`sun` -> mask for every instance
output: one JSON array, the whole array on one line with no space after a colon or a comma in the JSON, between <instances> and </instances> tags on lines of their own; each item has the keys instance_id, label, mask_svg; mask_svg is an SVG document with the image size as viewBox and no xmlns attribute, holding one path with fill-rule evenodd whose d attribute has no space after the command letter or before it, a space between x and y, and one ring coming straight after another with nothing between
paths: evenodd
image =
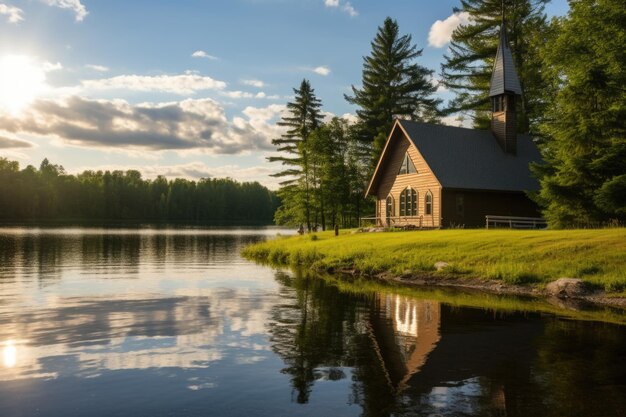
<instances>
[{"instance_id":1,"label":"sun","mask_svg":"<svg viewBox=\"0 0 626 417\"><path fill-rule=\"evenodd\" d=\"M15 113L21 110L34 100L44 90L46 75L44 69L35 62L33 58L21 55L8 55L0 58L0 107L11 112Z\"/></svg>"}]
</instances>

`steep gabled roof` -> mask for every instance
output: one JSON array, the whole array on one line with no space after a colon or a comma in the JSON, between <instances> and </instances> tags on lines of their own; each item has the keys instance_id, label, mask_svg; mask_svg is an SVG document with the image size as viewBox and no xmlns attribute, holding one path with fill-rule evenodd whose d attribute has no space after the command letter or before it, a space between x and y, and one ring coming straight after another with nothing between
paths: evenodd
<instances>
[{"instance_id":1,"label":"steep gabled roof","mask_svg":"<svg viewBox=\"0 0 626 417\"><path fill-rule=\"evenodd\" d=\"M416 147L443 188L501 191L533 191L539 189L538 181L532 176L529 167L530 162L541 162L541 157L536 146L528 135L518 135L517 154L513 155L503 151L491 131L464 128L399 120L394 125L393 131L401 128L411 142ZM372 193L383 160L386 155L392 132L368 188L368 194Z\"/></svg>"},{"instance_id":2,"label":"steep gabled roof","mask_svg":"<svg viewBox=\"0 0 626 417\"><path fill-rule=\"evenodd\" d=\"M511 93L521 95L522 91L518 75L513 59L512 53L508 45L504 22L501 27L499 42L491 79L489 97L500 95L505 93Z\"/></svg>"}]
</instances>

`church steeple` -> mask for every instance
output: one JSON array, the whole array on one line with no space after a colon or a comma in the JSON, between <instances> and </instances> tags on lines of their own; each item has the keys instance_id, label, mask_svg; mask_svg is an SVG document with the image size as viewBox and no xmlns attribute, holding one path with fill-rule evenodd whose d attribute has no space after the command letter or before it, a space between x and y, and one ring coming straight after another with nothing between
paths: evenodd
<instances>
[{"instance_id":1,"label":"church steeple","mask_svg":"<svg viewBox=\"0 0 626 417\"><path fill-rule=\"evenodd\" d=\"M512 52L509 47L506 35L506 26L503 14L498 47L491 80L489 96L491 99L492 107L491 130L498 140L505 152L515 154L517 146L517 130L516 97L521 96L522 91L518 75L514 64Z\"/></svg>"}]
</instances>

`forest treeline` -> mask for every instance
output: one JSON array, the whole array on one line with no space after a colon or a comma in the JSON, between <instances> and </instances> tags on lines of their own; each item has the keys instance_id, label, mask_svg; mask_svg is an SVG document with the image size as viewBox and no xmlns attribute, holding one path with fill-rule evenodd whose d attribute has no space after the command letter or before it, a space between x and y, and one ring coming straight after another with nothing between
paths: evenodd
<instances>
[{"instance_id":1,"label":"forest treeline","mask_svg":"<svg viewBox=\"0 0 626 417\"><path fill-rule=\"evenodd\" d=\"M283 203L276 213L276 222L286 224L304 224L307 228L357 225L359 215L374 213L373 201L365 199L364 191L396 118L440 124L444 117L455 118L477 129L487 129L490 123L489 85L503 20L523 91L518 110L518 132L532 134L545 161L530 168L541 184L541 191L529 195L538 204L551 227L591 227L626 222L626 47L626 8L623 0L571 0L567 16L548 18L543 8L551 0L461 0L454 13L463 13L467 21L454 30L439 75L418 63L422 53L409 34L401 34L397 21L388 17L378 29L371 43L371 53L363 58L362 80L344 98L356 107L357 120L322 121L322 104L308 80L303 80L279 125L286 127L287 133L273 141L279 154L269 159L280 163L286 168L276 175L284 179L279 193ZM455 96L445 104L435 94L438 87L444 87Z\"/></svg>"},{"instance_id":2,"label":"forest treeline","mask_svg":"<svg viewBox=\"0 0 626 417\"><path fill-rule=\"evenodd\" d=\"M271 224L279 202L275 194L257 182L238 182L231 179L217 179L211 178L194 181L179 178L170 180L160 176L155 179L143 179L140 172L134 170L122 171L85 171L76 175L67 174L62 166L52 164L45 158L38 169L30 165L21 170L17 162L0 157L0 221L51 221L162 222L224 225L233 224Z\"/></svg>"}]
</instances>

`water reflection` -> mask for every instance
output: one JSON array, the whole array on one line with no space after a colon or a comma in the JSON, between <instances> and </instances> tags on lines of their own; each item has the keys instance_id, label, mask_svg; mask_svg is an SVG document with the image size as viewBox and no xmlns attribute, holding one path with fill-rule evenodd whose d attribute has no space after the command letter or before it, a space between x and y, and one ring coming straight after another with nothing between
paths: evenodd
<instances>
[{"instance_id":1,"label":"water reflection","mask_svg":"<svg viewBox=\"0 0 626 417\"><path fill-rule=\"evenodd\" d=\"M535 313L492 311L451 306L437 301L394 294L339 290L338 286L310 274L275 271L243 261L238 254L243 245L271 236L275 231L157 232L153 231L41 232L13 230L0 235L0 415L91 416L130 415L138 416L195 415L295 415L432 416L463 415L506 416L548 415L589 416L624 415L626 392L626 331L617 325L565 320Z\"/></svg>"},{"instance_id":2,"label":"water reflection","mask_svg":"<svg viewBox=\"0 0 626 417\"><path fill-rule=\"evenodd\" d=\"M409 415L414 416L456 416L460 415L507 416L549 415L588 416L624 415L626 406L626 335L624 328L616 325L570 321L535 313L505 312L453 307L434 301L389 294L364 294L343 293L323 280L308 276L279 274L277 278L285 285L283 297L286 301L274 307L270 327L272 348L288 364L282 371L290 376L293 402L314 403L318 384L349 378L351 387L345 394L346 403L359 405L363 416Z\"/></svg>"},{"instance_id":3,"label":"water reflection","mask_svg":"<svg viewBox=\"0 0 626 417\"><path fill-rule=\"evenodd\" d=\"M390 386L397 391L401 391L407 388L407 381L422 367L440 339L439 329L441 317L441 305L435 301L414 299L397 295L379 295L377 299L376 308L371 316L369 328L376 350L380 355L380 361L389 379Z\"/></svg>"},{"instance_id":4,"label":"water reflection","mask_svg":"<svg viewBox=\"0 0 626 417\"><path fill-rule=\"evenodd\" d=\"M12 340L8 340L8 341L4 343L3 352L3 363L6 368L11 368L15 366L17 362L16 348L14 343Z\"/></svg>"}]
</instances>

